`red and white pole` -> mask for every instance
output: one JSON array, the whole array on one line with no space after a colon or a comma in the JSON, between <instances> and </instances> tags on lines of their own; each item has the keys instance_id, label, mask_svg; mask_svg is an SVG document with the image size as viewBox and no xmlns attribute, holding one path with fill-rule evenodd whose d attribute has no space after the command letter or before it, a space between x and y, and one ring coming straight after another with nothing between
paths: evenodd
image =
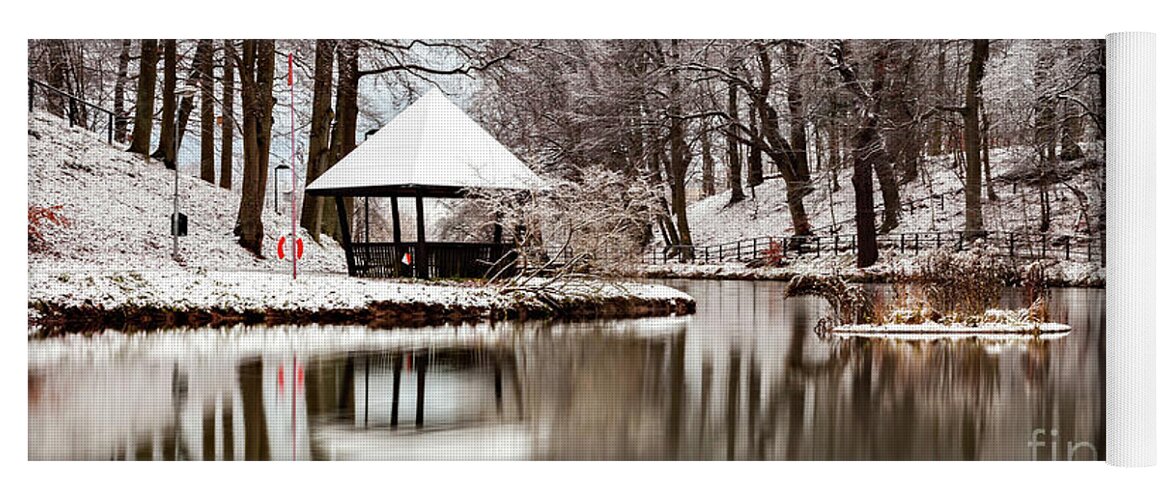
<instances>
[{"instance_id":1,"label":"red and white pole","mask_svg":"<svg viewBox=\"0 0 1171 500\"><path fill-rule=\"evenodd\" d=\"M292 247L292 258L293 280L297 278L297 247L298 239L297 232L298 219L297 215L298 209L296 191L296 139L295 135L296 121L294 99L293 54L291 51L288 56L288 81L290 96L290 121L291 153L290 157L291 175L291 217L292 237L290 243Z\"/></svg>"}]
</instances>

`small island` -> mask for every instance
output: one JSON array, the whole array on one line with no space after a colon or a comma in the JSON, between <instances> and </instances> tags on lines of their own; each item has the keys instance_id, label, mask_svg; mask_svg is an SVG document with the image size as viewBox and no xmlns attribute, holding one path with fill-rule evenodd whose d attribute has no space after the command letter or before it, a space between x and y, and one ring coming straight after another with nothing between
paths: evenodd
<instances>
[{"instance_id":1,"label":"small island","mask_svg":"<svg viewBox=\"0 0 1171 500\"><path fill-rule=\"evenodd\" d=\"M804 274L793 279L785 289L786 296L812 295L826 298L833 312L818 322L818 334L845 338L880 338L896 340L983 339L987 340L1054 339L1069 335L1071 326L1051 321L1047 300L1046 269L1042 262L1031 263L1018 273L1000 259L979 245L965 252L932 251L917 259L914 265L893 272L891 293L883 294L849 282L839 275ZM1021 308L1002 308L1006 286L1021 286Z\"/></svg>"}]
</instances>

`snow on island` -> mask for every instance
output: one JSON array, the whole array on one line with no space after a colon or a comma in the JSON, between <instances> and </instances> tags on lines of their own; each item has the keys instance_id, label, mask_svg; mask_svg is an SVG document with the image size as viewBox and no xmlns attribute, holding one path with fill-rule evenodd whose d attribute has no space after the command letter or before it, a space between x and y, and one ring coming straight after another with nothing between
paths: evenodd
<instances>
[{"instance_id":1,"label":"snow on island","mask_svg":"<svg viewBox=\"0 0 1171 500\"><path fill-rule=\"evenodd\" d=\"M1070 333L1072 327L1063 324L1046 322L1041 323L1006 324L994 323L981 323L972 325L931 323L915 324L852 324L833 327L833 335L843 338L882 338L894 340L916 340L961 339L970 338L987 340L1030 339L1052 339L1064 337Z\"/></svg>"},{"instance_id":2,"label":"snow on island","mask_svg":"<svg viewBox=\"0 0 1171 500\"><path fill-rule=\"evenodd\" d=\"M237 245L233 232L239 200L238 184L230 191L200 180L196 169L181 164L181 207L190 217L189 235L180 240L182 262L172 261L169 228L173 174L161 165L104 143L104 138L80 128L72 128L48 113L37 111L28 116L29 205L57 207L70 224L43 228L48 248L29 254L28 320L31 334L183 326L223 325L239 323L296 324L367 324L380 327L407 326L509 318L613 318L692 313L696 305L690 296L666 286L624 282L578 279L554 287L538 280L521 289L461 282L424 282L350 278L346 273L342 247L324 235L320 244L307 239L301 277L292 281L288 261L256 257ZM264 211L265 246L279 239L287 225L287 215Z\"/></svg>"}]
</instances>

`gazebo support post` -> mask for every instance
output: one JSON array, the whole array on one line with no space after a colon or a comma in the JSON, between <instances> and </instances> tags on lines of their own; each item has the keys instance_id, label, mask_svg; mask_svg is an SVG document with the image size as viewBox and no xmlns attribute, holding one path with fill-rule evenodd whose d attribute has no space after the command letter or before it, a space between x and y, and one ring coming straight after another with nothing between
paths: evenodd
<instances>
[{"instance_id":1,"label":"gazebo support post","mask_svg":"<svg viewBox=\"0 0 1171 500\"><path fill-rule=\"evenodd\" d=\"M391 204L392 220L393 232L394 254L397 258L393 264L394 273L392 274L396 277L402 276L401 257L399 257L402 250L401 244L402 240L400 218L398 200L398 196L390 196Z\"/></svg>"},{"instance_id":2,"label":"gazebo support post","mask_svg":"<svg viewBox=\"0 0 1171 500\"><path fill-rule=\"evenodd\" d=\"M502 217L501 213L497 212L495 215L495 221L493 229L493 243L499 245L502 241L503 232Z\"/></svg>"},{"instance_id":3,"label":"gazebo support post","mask_svg":"<svg viewBox=\"0 0 1171 500\"><path fill-rule=\"evenodd\" d=\"M348 273L351 276L357 276L355 266L349 222L347 216L346 204L342 196L334 196L339 222L339 226L342 233L343 245L345 251Z\"/></svg>"},{"instance_id":4,"label":"gazebo support post","mask_svg":"<svg viewBox=\"0 0 1171 500\"><path fill-rule=\"evenodd\" d=\"M424 213L422 192L416 191L415 199L417 235L415 260L416 272L416 277L422 279L429 279L428 258L426 245L425 228L425 218Z\"/></svg>"},{"instance_id":5,"label":"gazebo support post","mask_svg":"<svg viewBox=\"0 0 1171 500\"><path fill-rule=\"evenodd\" d=\"M393 233L393 243L398 244L402 243L398 198L397 196L392 196L391 199Z\"/></svg>"}]
</instances>

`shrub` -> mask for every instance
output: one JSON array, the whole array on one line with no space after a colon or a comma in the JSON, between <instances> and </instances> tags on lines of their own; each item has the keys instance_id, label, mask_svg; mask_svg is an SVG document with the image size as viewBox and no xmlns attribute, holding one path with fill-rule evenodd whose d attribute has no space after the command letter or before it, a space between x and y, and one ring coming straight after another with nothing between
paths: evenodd
<instances>
[{"instance_id":1,"label":"shrub","mask_svg":"<svg viewBox=\"0 0 1171 500\"><path fill-rule=\"evenodd\" d=\"M28 205L28 243L30 251L36 251L43 250L47 245L44 233L47 228L50 224L66 228L69 224L68 218L61 214L62 206L60 205L43 207L34 205Z\"/></svg>"},{"instance_id":2,"label":"shrub","mask_svg":"<svg viewBox=\"0 0 1171 500\"><path fill-rule=\"evenodd\" d=\"M775 241L770 241L769 245L764 251L762 255L763 265L770 267L782 267L785 263L785 254L783 246L779 243Z\"/></svg>"},{"instance_id":3,"label":"shrub","mask_svg":"<svg viewBox=\"0 0 1171 500\"><path fill-rule=\"evenodd\" d=\"M845 322L858 323L870 320L872 315L872 302L869 294L861 285L849 283L839 276L813 275L805 274L796 276L788 282L784 292L785 297L790 297L802 295L809 295L821 297L827 300L833 309L834 315L834 322L839 324Z\"/></svg>"},{"instance_id":4,"label":"shrub","mask_svg":"<svg viewBox=\"0 0 1171 500\"><path fill-rule=\"evenodd\" d=\"M905 301L918 301L937 312L949 316L981 316L987 310L998 306L1010 269L1002 260L990 254L981 246L977 246L967 252L954 252L943 249L934 250L919 258L914 266L896 275L895 280L898 285L906 287Z\"/></svg>"}]
</instances>

